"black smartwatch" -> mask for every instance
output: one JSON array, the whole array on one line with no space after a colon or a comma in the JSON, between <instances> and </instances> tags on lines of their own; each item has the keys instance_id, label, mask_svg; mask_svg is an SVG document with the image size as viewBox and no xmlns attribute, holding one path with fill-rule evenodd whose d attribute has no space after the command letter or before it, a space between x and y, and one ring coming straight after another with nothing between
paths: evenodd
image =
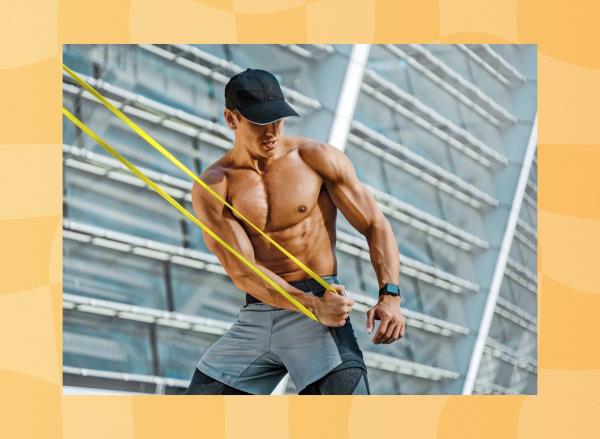
<instances>
[{"instance_id":1,"label":"black smartwatch","mask_svg":"<svg viewBox=\"0 0 600 439\"><path fill-rule=\"evenodd\" d=\"M379 296L384 295L386 295L397 296L401 298L400 286L396 284L390 283L386 283L379 291Z\"/></svg>"}]
</instances>

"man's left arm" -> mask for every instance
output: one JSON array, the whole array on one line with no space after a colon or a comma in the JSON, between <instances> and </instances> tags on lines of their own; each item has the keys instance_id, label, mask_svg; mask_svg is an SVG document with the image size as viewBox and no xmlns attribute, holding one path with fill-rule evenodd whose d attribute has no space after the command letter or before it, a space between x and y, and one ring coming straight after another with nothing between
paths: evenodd
<instances>
[{"instance_id":1,"label":"man's left arm","mask_svg":"<svg viewBox=\"0 0 600 439\"><path fill-rule=\"evenodd\" d=\"M329 145L316 143L305 149L303 155L308 164L322 176L329 194L337 207L355 229L365 236L369 245L370 258L376 274L380 288L386 283L399 284L400 259L397 244L390 223L381 211L372 194L358 179L351 161L344 153ZM382 320L372 340L375 344L395 342L405 334L405 320L400 308L400 300L399 296L381 295L377 304L367 312L367 330L370 334L374 327L374 320Z\"/></svg>"}]
</instances>

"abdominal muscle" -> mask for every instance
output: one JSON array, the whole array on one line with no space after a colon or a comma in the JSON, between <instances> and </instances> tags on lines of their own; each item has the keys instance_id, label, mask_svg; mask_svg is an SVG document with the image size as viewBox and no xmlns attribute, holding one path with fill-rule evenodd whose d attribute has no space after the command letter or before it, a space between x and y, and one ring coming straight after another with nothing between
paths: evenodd
<instances>
[{"instance_id":1,"label":"abdominal muscle","mask_svg":"<svg viewBox=\"0 0 600 439\"><path fill-rule=\"evenodd\" d=\"M318 206L311 214L298 223L285 229L276 231L265 231L271 238L316 273L322 276L336 274L335 241L335 215L332 221L324 221ZM278 249L257 233L250 234L250 240L254 249L255 260L259 264L267 268L289 282L305 279L310 276Z\"/></svg>"}]
</instances>

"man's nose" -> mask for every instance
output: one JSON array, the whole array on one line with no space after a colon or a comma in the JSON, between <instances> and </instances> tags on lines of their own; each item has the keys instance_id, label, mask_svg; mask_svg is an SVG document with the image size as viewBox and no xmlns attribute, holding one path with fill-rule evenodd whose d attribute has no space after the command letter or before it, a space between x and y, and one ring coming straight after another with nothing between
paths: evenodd
<instances>
[{"instance_id":1,"label":"man's nose","mask_svg":"<svg viewBox=\"0 0 600 439\"><path fill-rule=\"evenodd\" d=\"M275 122L265 125L265 132L269 134L276 134L277 130L276 122Z\"/></svg>"}]
</instances>

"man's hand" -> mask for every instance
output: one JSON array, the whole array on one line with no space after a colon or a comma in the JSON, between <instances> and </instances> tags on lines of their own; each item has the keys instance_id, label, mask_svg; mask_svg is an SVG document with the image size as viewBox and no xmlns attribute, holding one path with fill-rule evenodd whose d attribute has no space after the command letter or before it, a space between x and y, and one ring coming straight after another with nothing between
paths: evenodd
<instances>
[{"instance_id":1,"label":"man's hand","mask_svg":"<svg viewBox=\"0 0 600 439\"><path fill-rule=\"evenodd\" d=\"M314 308L314 313L320 321L322 323L327 326L336 327L340 327L345 325L347 317L351 311L354 301L345 295L345 287L341 285L333 284L331 285L336 289L337 294L327 291L320 298L316 298Z\"/></svg>"},{"instance_id":2,"label":"man's hand","mask_svg":"<svg viewBox=\"0 0 600 439\"><path fill-rule=\"evenodd\" d=\"M400 298L396 296L381 295L378 303L371 308L367 313L367 332L371 333L374 327L374 320L381 320L378 330L372 340L374 344L378 344L383 343L388 344L393 342L404 336L405 328L405 320L400 308Z\"/></svg>"}]
</instances>

